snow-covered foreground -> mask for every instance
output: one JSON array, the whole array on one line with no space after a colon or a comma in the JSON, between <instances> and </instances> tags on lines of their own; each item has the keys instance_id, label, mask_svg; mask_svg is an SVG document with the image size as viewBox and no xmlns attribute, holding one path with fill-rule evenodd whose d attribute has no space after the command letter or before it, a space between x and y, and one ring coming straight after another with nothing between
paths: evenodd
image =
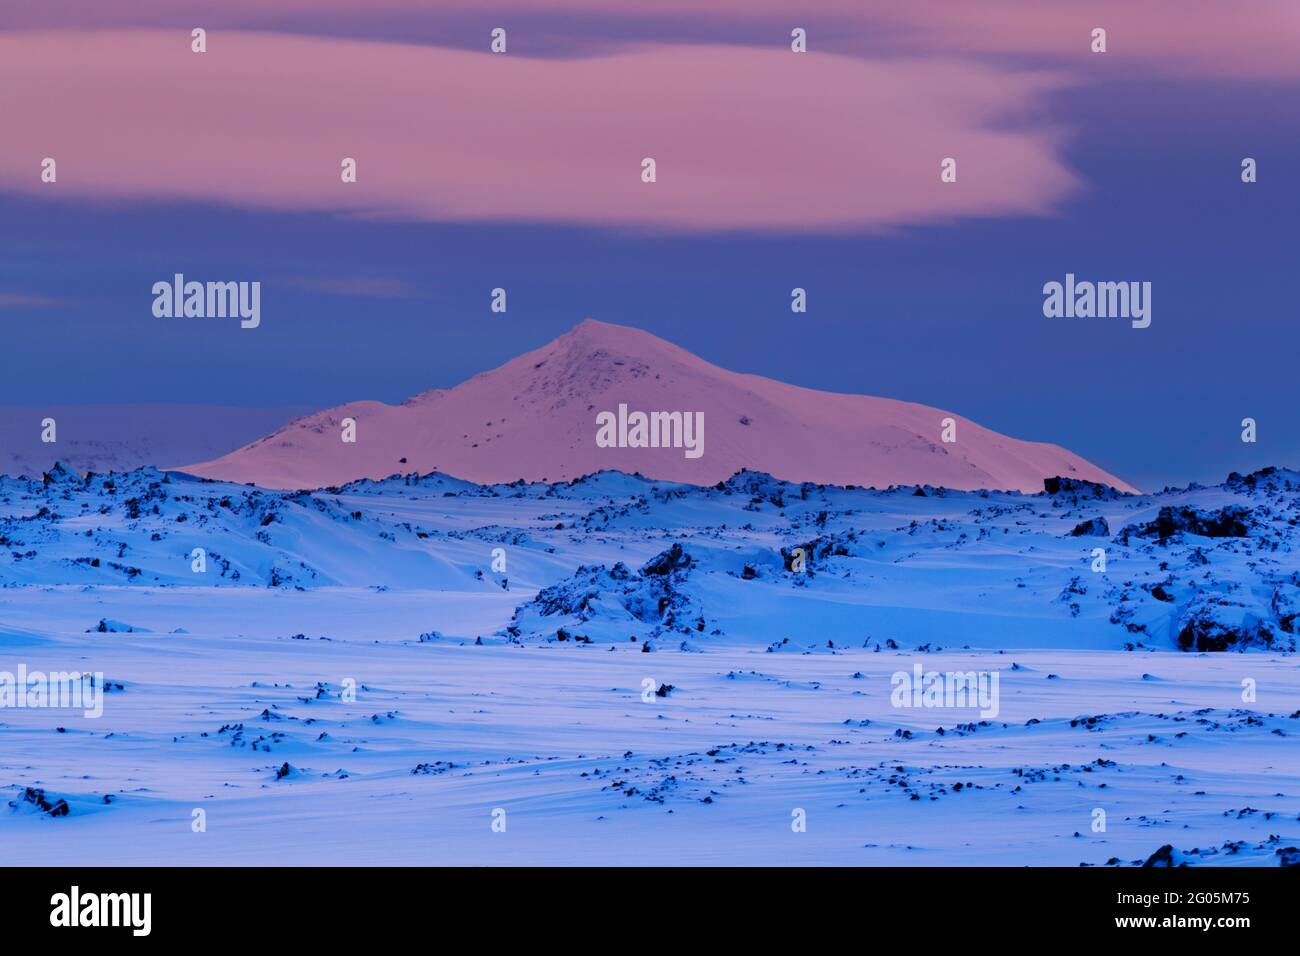
<instances>
[{"instance_id":1,"label":"snow-covered foreground","mask_svg":"<svg viewBox=\"0 0 1300 956\"><path fill-rule=\"evenodd\" d=\"M8 636L4 652L60 668L95 667L124 689L108 693L98 721L51 709L5 713L3 772L11 800L27 785L68 800L69 816L10 811L0 818L9 863L610 863L1065 864L1144 860L1164 843L1181 850L1219 848L1204 862L1262 864L1300 840L1300 719L1281 715L1300 698L1300 672L1291 660L1266 656L1090 651L919 654L857 650L831 655L772 654L740 649L644 654L627 647L467 645L369 639L363 609L382 620L387 595L283 595L260 592L240 604L256 632L270 632L276 619L333 618L339 638L328 641L262 636L111 634L27 644ZM928 670L1000 670L1000 714L985 724L976 710L904 710L891 707L890 674L919 662ZM5 615L72 616L66 594L46 594L41 601L6 602ZM119 591L94 598L95 609L114 615L139 600ZM210 592L182 596L191 613L227 598ZM1261 687L1258 705L1241 707L1242 676ZM192 833L193 809L206 811L207 833ZM643 701L643 681L674 688ZM348 678L358 683L355 704L339 699ZM791 831L794 809L806 811L807 832ZM505 833L491 830L495 808L505 809ZM1106 811L1106 832L1092 832L1095 809ZM339 621L350 604L355 624Z\"/></svg>"},{"instance_id":2,"label":"snow-covered foreground","mask_svg":"<svg viewBox=\"0 0 1300 956\"><path fill-rule=\"evenodd\" d=\"M290 495L144 472L86 479L56 471L44 483L0 479L0 670L101 672L108 687L98 719L72 709L0 707L0 830L9 864L587 864L1133 864L1170 845L1175 863L1275 865L1300 853L1300 697L1295 635L1297 482L1293 472L1246 476L1217 487L1136 497L1076 485L1049 495L854 490L790 485L752 474L706 490L606 474L565 486L477 486L436 475ZM949 706L899 706L894 680L920 672L997 675L996 697ZM192 548L205 548L206 570L194 571Z\"/></svg>"}]
</instances>

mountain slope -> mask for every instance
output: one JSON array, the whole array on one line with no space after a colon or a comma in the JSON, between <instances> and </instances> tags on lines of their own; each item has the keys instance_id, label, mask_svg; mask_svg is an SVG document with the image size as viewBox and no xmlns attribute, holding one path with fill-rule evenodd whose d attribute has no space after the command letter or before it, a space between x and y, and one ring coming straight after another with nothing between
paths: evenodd
<instances>
[{"instance_id":1,"label":"mountain slope","mask_svg":"<svg viewBox=\"0 0 1300 956\"><path fill-rule=\"evenodd\" d=\"M1045 477L1064 475L1133 490L1127 483L1056 445L1013 440L946 411L883 398L822 392L722 369L644 331L588 320L552 342L451 389L428 391L395 406L362 400L297 419L272 434L220 458L181 468L196 475L275 488L314 488L397 473L438 471L485 484L519 479L559 481L607 469L696 484L712 484L748 467L788 480L857 485L926 484L961 489L992 488L1038 492ZM682 448L601 448L596 443L597 414L617 411L621 403L631 411L703 412L705 421L703 455L689 459ZM956 420L956 443L941 442L941 421L949 416ZM343 419L356 420L356 443L341 441Z\"/></svg>"}]
</instances>

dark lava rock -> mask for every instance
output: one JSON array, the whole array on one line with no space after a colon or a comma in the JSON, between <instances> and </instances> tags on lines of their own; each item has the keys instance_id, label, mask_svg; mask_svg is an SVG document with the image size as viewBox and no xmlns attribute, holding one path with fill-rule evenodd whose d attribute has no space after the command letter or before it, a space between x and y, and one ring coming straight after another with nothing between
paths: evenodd
<instances>
[{"instance_id":1,"label":"dark lava rock","mask_svg":"<svg viewBox=\"0 0 1300 956\"><path fill-rule=\"evenodd\" d=\"M680 543L674 543L671 548L654 557L639 570L642 575L666 575L681 569L690 567L693 562L691 557L685 552Z\"/></svg>"},{"instance_id":2,"label":"dark lava rock","mask_svg":"<svg viewBox=\"0 0 1300 956\"><path fill-rule=\"evenodd\" d=\"M1103 516L1089 519L1078 524L1070 533L1071 536L1106 536L1110 533L1107 521Z\"/></svg>"},{"instance_id":3,"label":"dark lava rock","mask_svg":"<svg viewBox=\"0 0 1300 956\"><path fill-rule=\"evenodd\" d=\"M1204 512L1187 506L1179 507L1166 506L1161 508L1156 520L1126 527L1121 534L1126 541L1129 536L1144 538L1155 538L1163 542L1176 535L1184 533L1211 538L1246 537L1249 533L1249 510L1239 506L1228 506L1213 512Z\"/></svg>"},{"instance_id":4,"label":"dark lava rock","mask_svg":"<svg viewBox=\"0 0 1300 956\"><path fill-rule=\"evenodd\" d=\"M1249 627L1240 627L1218 620L1206 609L1188 616L1176 639L1179 649L1184 651L1219 652L1250 646L1272 647L1276 636L1264 621L1256 621Z\"/></svg>"},{"instance_id":5,"label":"dark lava rock","mask_svg":"<svg viewBox=\"0 0 1300 956\"><path fill-rule=\"evenodd\" d=\"M1142 865L1145 867L1170 867L1175 866L1173 859L1173 846L1166 844L1153 853Z\"/></svg>"},{"instance_id":6,"label":"dark lava rock","mask_svg":"<svg viewBox=\"0 0 1300 956\"><path fill-rule=\"evenodd\" d=\"M38 809L52 817L61 817L69 815L70 808L64 799L59 798L52 802L48 799L43 789L27 787L23 792L18 801L9 802L11 807L17 807L19 801L35 805Z\"/></svg>"},{"instance_id":7,"label":"dark lava rock","mask_svg":"<svg viewBox=\"0 0 1300 956\"><path fill-rule=\"evenodd\" d=\"M1067 494L1082 498L1112 499L1120 496L1120 492L1108 485L1102 483L1061 476L1044 478L1044 489L1047 495L1062 495Z\"/></svg>"}]
</instances>

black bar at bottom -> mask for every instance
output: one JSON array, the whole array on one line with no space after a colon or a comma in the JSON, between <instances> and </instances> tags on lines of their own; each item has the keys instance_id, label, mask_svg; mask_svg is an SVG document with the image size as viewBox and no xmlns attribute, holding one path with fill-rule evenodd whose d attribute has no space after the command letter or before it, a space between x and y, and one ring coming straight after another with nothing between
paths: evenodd
<instances>
[{"instance_id":1,"label":"black bar at bottom","mask_svg":"<svg viewBox=\"0 0 1300 956\"><path fill-rule=\"evenodd\" d=\"M1239 868L1201 869L883 869L732 869L154 868L9 868L0 877L0 906L7 942L37 934L53 941L76 932L79 941L154 939L168 942L331 941L400 941L431 930L476 929L530 939L547 927L566 936L613 942L636 933L711 926L730 942L775 930L849 930L870 939L907 940L964 927L1050 933L1044 940L1198 933L1225 942L1258 930L1278 932L1292 925L1300 868Z\"/></svg>"}]
</instances>

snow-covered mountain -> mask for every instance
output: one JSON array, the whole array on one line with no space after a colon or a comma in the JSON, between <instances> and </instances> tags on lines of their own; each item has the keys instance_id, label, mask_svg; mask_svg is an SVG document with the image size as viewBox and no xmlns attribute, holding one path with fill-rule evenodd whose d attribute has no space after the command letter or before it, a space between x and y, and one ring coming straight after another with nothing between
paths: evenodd
<instances>
[{"instance_id":1,"label":"snow-covered mountain","mask_svg":"<svg viewBox=\"0 0 1300 956\"><path fill-rule=\"evenodd\" d=\"M214 460L179 467L197 475L273 488L317 488L402 472L443 472L481 483L566 480L607 469L699 485L716 483L743 469L759 470L785 480L880 487L923 484L959 489L1040 490L1044 478L1058 475L1105 483L1124 491L1135 490L1122 480L1059 446L1009 438L945 410L883 398L822 392L719 368L672 344L640 330L588 320L552 342L451 389L428 391L395 406L362 400L297 419L268 436ZM679 447L598 447L597 418L601 412L617 413L621 404L630 412L704 413L703 454L691 458ZM356 421L356 443L343 441L343 421ZM942 441L943 420L955 420L955 442Z\"/></svg>"}]
</instances>

